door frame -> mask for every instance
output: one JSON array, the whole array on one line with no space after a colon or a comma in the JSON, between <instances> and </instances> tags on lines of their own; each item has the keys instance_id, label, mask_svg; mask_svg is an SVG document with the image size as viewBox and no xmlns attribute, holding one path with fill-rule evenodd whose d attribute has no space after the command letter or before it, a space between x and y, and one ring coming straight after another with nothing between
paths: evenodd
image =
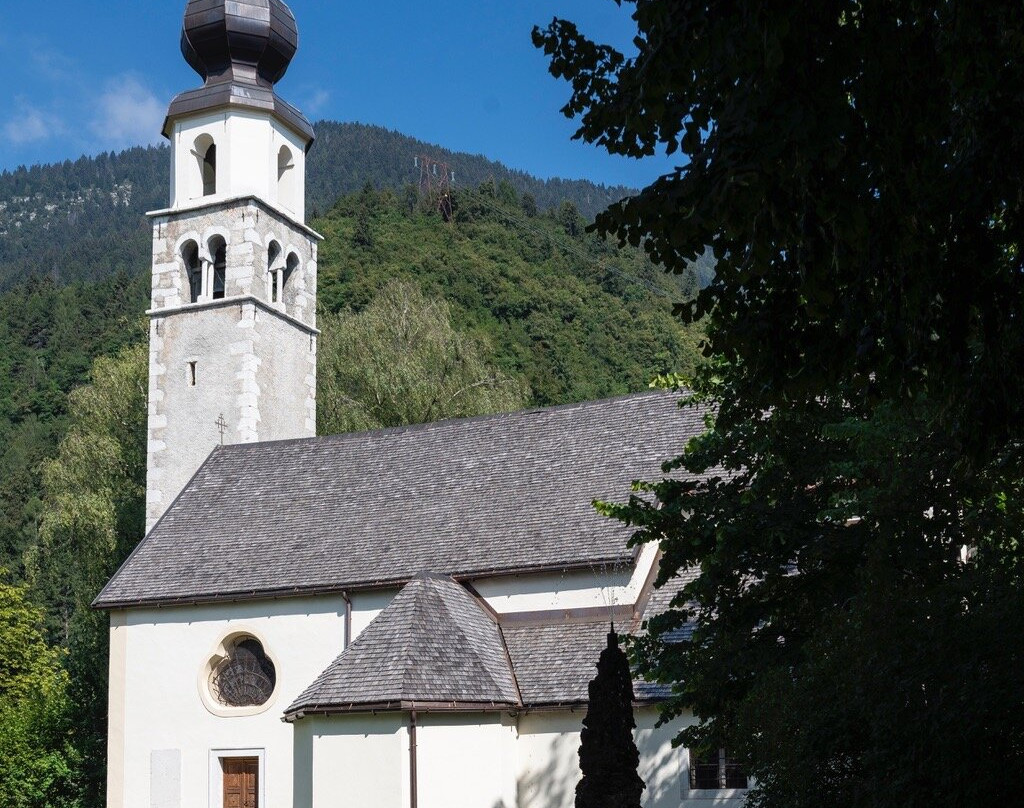
<instances>
[{"instance_id":1,"label":"door frame","mask_svg":"<svg viewBox=\"0 0 1024 808\"><path fill-rule=\"evenodd\" d=\"M258 758L258 808L266 808L266 781L265 748L219 748L210 750L209 761L209 808L223 808L223 776L222 759L231 758L253 757Z\"/></svg>"}]
</instances>

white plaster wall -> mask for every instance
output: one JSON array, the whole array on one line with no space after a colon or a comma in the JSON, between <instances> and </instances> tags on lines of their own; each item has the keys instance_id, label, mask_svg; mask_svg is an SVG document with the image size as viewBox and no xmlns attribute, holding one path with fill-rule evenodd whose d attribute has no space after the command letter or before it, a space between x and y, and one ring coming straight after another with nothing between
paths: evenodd
<instances>
[{"instance_id":1,"label":"white plaster wall","mask_svg":"<svg viewBox=\"0 0 1024 808\"><path fill-rule=\"evenodd\" d=\"M109 804L145 808L150 802L150 767L152 751L181 750L181 805L190 808L221 808L211 800L210 752L214 749L264 750L265 768L263 779L268 806L290 806L293 794L293 727L280 721L284 709L341 651L344 633L344 601L338 596L255 603L131 610L126 614L123 628L118 628L124 655L123 693L111 692L111 703L123 703L123 748L112 750L111 761L123 760L123 801L118 804L114 793ZM263 713L233 717L214 716L200 696L200 676L214 650L227 634L245 630L261 638L276 667L278 685L273 698ZM112 783L117 781L117 772L111 772Z\"/></svg>"},{"instance_id":2,"label":"white plaster wall","mask_svg":"<svg viewBox=\"0 0 1024 808\"><path fill-rule=\"evenodd\" d=\"M575 788L580 776L578 754L584 710L527 713L519 718L517 750L517 770L518 808L573 808L575 797ZM637 727L634 735L640 755L640 774L647 786L643 794L642 805L646 808L679 808L683 794L685 749L672 749L671 739L689 722L680 718L666 726L656 728L657 710L643 707L635 712Z\"/></svg>"},{"instance_id":3,"label":"white plaster wall","mask_svg":"<svg viewBox=\"0 0 1024 808\"><path fill-rule=\"evenodd\" d=\"M304 173L305 169L305 143L303 138L277 120L272 114L251 110L232 109L176 120L172 135L172 168L171 207L180 208L197 202L251 194L283 209L301 222L305 217ZM209 135L217 146L217 193L210 197L202 197L201 186L196 183L197 161L194 152L196 139L205 134ZM292 154L296 179L293 200L285 200L278 195L277 160L281 145L287 145Z\"/></svg>"},{"instance_id":4,"label":"white plaster wall","mask_svg":"<svg viewBox=\"0 0 1024 808\"><path fill-rule=\"evenodd\" d=\"M351 620L351 639L355 639L369 624L391 601L397 593L398 589L386 589L352 593L351 598L352 605Z\"/></svg>"},{"instance_id":5,"label":"white plaster wall","mask_svg":"<svg viewBox=\"0 0 1024 808\"><path fill-rule=\"evenodd\" d=\"M516 744L514 720L501 713L459 714L434 713L418 715L417 744L419 807L424 808L516 808Z\"/></svg>"},{"instance_id":6,"label":"white plaster wall","mask_svg":"<svg viewBox=\"0 0 1024 808\"><path fill-rule=\"evenodd\" d=\"M522 612L608 607L635 603L656 559L657 545L652 543L642 548L636 565L618 569L596 569L563 573L504 576L475 580L473 586L494 610L500 614Z\"/></svg>"},{"instance_id":7,"label":"white plaster wall","mask_svg":"<svg viewBox=\"0 0 1024 808\"><path fill-rule=\"evenodd\" d=\"M305 749L310 760L297 756L296 767L296 790L294 808L409 808L409 739L406 714L390 713L377 715L357 715L302 719L295 727L297 749ZM300 773L309 772L308 784Z\"/></svg>"},{"instance_id":8,"label":"white plaster wall","mask_svg":"<svg viewBox=\"0 0 1024 808\"><path fill-rule=\"evenodd\" d=\"M174 125L171 137L171 206L179 207L201 196L201 184L197 185L194 174L196 170L196 158L194 154L195 142L201 135L208 134L218 146L218 166L217 185L220 190L222 181L220 167L223 157L229 147L227 141L227 116L223 110L177 121Z\"/></svg>"}]
</instances>

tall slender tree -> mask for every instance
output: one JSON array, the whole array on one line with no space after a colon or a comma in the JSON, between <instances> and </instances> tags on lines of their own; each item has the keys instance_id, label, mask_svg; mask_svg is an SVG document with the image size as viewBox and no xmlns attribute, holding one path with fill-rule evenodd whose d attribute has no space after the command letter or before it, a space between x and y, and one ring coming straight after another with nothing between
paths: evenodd
<instances>
[{"instance_id":1,"label":"tall slender tree","mask_svg":"<svg viewBox=\"0 0 1024 808\"><path fill-rule=\"evenodd\" d=\"M579 757L582 776L576 788L575 808L638 808L645 785L638 773L639 756L632 732L635 727L633 712L633 690L629 663L613 627L607 638L607 645L599 657L596 676L589 684L589 705L583 724Z\"/></svg>"}]
</instances>

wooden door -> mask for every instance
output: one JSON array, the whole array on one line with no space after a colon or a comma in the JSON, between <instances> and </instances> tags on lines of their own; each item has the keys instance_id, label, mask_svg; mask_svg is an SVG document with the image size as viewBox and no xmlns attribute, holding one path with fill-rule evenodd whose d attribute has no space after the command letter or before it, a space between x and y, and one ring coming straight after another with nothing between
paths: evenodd
<instances>
[{"instance_id":1,"label":"wooden door","mask_svg":"<svg viewBox=\"0 0 1024 808\"><path fill-rule=\"evenodd\" d=\"M222 758L223 778L223 808L259 808L258 801L258 780L259 760L255 757L249 758Z\"/></svg>"}]
</instances>

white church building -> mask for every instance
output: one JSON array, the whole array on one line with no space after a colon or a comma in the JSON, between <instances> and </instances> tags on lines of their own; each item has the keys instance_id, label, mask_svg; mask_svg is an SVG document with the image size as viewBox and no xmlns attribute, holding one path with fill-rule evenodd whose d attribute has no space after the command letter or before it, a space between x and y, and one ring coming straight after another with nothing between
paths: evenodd
<instances>
[{"instance_id":1,"label":"white church building","mask_svg":"<svg viewBox=\"0 0 1024 808\"><path fill-rule=\"evenodd\" d=\"M659 393L357 434L315 437L317 234L304 223L304 165L314 130L274 89L298 47L295 19L282 0L189 0L182 35L182 52L205 84L173 99L163 132L171 142L171 206L150 214L153 232L148 431L147 535L95 601L110 614L108 808L566 808L573 804L586 693L611 622L622 632L641 630L644 617L664 608L679 585L656 591L657 547L628 548L629 529L594 512L594 499L623 500L633 479L658 477L661 463L704 428L700 412L678 410L674 395ZM686 719L656 728L659 688L636 682L636 734L648 808L738 805L747 781L723 754L698 763L670 742Z\"/></svg>"}]
</instances>

